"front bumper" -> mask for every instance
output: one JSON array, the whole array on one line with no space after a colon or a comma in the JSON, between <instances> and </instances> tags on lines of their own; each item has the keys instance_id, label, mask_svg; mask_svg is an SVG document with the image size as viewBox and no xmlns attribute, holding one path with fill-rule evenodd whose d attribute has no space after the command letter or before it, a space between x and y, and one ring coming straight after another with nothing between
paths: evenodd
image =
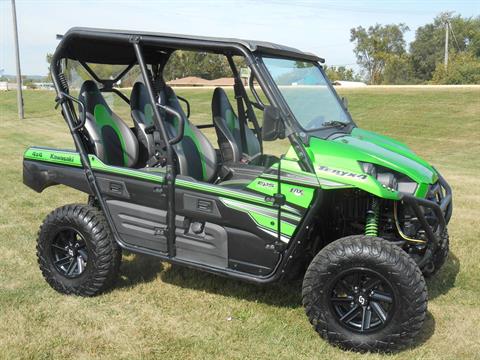
<instances>
[{"instance_id":1,"label":"front bumper","mask_svg":"<svg viewBox=\"0 0 480 360\"><path fill-rule=\"evenodd\" d=\"M453 211L452 194L451 188L444 178L437 172L438 176L438 180L436 184L432 185L425 199L416 197L410 194L404 193L400 193L400 200L412 208L422 228L425 232L427 240L427 247L423 257L418 264L421 268L429 263L441 240L440 238L445 230L447 225L450 220ZM431 209L436 218L435 227L430 224L425 215L425 209Z\"/></svg>"}]
</instances>

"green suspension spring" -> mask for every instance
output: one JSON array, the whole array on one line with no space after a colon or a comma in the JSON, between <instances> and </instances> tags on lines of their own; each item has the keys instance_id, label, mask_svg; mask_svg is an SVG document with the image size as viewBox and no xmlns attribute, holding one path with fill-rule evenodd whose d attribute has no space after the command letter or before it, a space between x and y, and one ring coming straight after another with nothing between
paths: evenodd
<instances>
[{"instance_id":1,"label":"green suspension spring","mask_svg":"<svg viewBox=\"0 0 480 360\"><path fill-rule=\"evenodd\" d=\"M372 200L371 208L367 213L365 231L365 235L368 236L374 236L374 237L378 236L379 211L379 204L378 199L374 198Z\"/></svg>"}]
</instances>

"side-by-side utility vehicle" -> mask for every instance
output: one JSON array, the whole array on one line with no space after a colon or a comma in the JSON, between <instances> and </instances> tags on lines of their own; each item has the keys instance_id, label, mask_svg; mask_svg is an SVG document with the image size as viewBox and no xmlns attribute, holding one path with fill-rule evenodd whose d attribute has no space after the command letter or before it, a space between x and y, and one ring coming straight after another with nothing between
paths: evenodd
<instances>
[{"instance_id":1,"label":"side-by-side utility vehicle","mask_svg":"<svg viewBox=\"0 0 480 360\"><path fill-rule=\"evenodd\" d=\"M73 138L75 150L67 150L34 146L25 150L23 166L23 182L38 193L51 185L63 184L88 194L85 204L64 205L47 216L39 232L37 250L40 268L46 281L58 292L92 297L111 287L118 274L122 250L155 256L164 261L260 285L303 276L302 298L308 319L321 337L344 348L362 351L394 351L408 346L421 330L427 310L427 292L424 276L431 276L443 265L448 253L447 225L452 213L452 191L440 173L401 142L357 127L344 102L338 96L324 72L322 58L292 48L265 42L194 36L84 28L72 28L62 37L51 61L51 74L57 95L56 100ZM171 88L164 70L181 62L186 51L220 60L235 81L229 86L201 90L211 96L211 121L192 121L205 99L196 92ZM128 110L119 115L107 97L113 98ZM117 84L132 76L131 90ZM74 81L73 72L85 75L81 83ZM107 69L122 69L113 76L104 74Z\"/></svg>"}]
</instances>

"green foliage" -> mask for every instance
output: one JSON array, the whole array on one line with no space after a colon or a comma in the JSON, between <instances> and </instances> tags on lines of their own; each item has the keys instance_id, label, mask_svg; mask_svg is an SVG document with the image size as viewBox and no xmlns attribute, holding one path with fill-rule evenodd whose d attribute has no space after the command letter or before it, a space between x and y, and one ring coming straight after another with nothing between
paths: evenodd
<instances>
[{"instance_id":1,"label":"green foliage","mask_svg":"<svg viewBox=\"0 0 480 360\"><path fill-rule=\"evenodd\" d=\"M400 55L393 55L387 58L384 70L382 83L385 84L401 85L402 84L410 84L415 82L413 68L410 57L407 53Z\"/></svg>"},{"instance_id":2,"label":"green foliage","mask_svg":"<svg viewBox=\"0 0 480 360\"><path fill-rule=\"evenodd\" d=\"M346 68L345 66L341 66L337 67L333 66L331 67L325 66L325 71L330 81L344 80L345 81L358 81L360 80L358 76L354 73L353 69Z\"/></svg>"},{"instance_id":3,"label":"green foliage","mask_svg":"<svg viewBox=\"0 0 480 360\"><path fill-rule=\"evenodd\" d=\"M432 77L432 82L436 84L480 84L480 60L471 53L465 52L463 53L453 54L450 58L447 69L446 70L443 63L438 63Z\"/></svg>"},{"instance_id":4,"label":"green foliage","mask_svg":"<svg viewBox=\"0 0 480 360\"><path fill-rule=\"evenodd\" d=\"M367 77L371 84L380 84L382 81L384 69L388 59L393 55L403 55L405 52L405 46L404 33L410 29L404 24L397 24L383 25L377 24L366 29L361 26L351 29L351 36L350 41L355 43L354 52L357 58L357 62L361 65L366 72Z\"/></svg>"},{"instance_id":5,"label":"green foliage","mask_svg":"<svg viewBox=\"0 0 480 360\"><path fill-rule=\"evenodd\" d=\"M445 20L448 16L453 32L449 38L449 48L451 52L471 52L475 57L480 57L480 16L473 18L463 18L459 15L453 17L448 14L441 14L434 19L433 23L427 24L417 29L415 39L410 45L410 51L414 73L415 77L423 81L431 80L438 63L442 61L444 57L445 35Z\"/></svg>"}]
</instances>

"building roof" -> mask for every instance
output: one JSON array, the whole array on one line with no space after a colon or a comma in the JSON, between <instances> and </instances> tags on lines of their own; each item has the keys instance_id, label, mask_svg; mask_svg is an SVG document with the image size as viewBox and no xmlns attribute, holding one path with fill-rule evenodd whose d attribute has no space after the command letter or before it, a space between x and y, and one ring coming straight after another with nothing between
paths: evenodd
<instances>
[{"instance_id":1,"label":"building roof","mask_svg":"<svg viewBox=\"0 0 480 360\"><path fill-rule=\"evenodd\" d=\"M167 84L171 86L233 86L236 80L232 77L224 77L211 80L207 80L199 77L191 76L186 77L168 81Z\"/></svg>"},{"instance_id":2,"label":"building roof","mask_svg":"<svg viewBox=\"0 0 480 360\"><path fill-rule=\"evenodd\" d=\"M187 77L171 80L167 82L168 85L177 86L201 86L210 85L210 81L199 77L191 76L187 76Z\"/></svg>"},{"instance_id":3,"label":"building roof","mask_svg":"<svg viewBox=\"0 0 480 360\"><path fill-rule=\"evenodd\" d=\"M136 60L132 42L139 40L142 47L143 54L147 62L156 62L170 52L177 49L200 50L222 53L228 52L237 55L241 55L243 51L260 53L268 55L274 55L314 61L324 61L313 54L304 52L297 49L273 43L260 41L190 35L186 35L137 31L74 27L67 31L57 48L56 53L59 58L68 58L80 61L111 64L130 64Z\"/></svg>"}]
</instances>

